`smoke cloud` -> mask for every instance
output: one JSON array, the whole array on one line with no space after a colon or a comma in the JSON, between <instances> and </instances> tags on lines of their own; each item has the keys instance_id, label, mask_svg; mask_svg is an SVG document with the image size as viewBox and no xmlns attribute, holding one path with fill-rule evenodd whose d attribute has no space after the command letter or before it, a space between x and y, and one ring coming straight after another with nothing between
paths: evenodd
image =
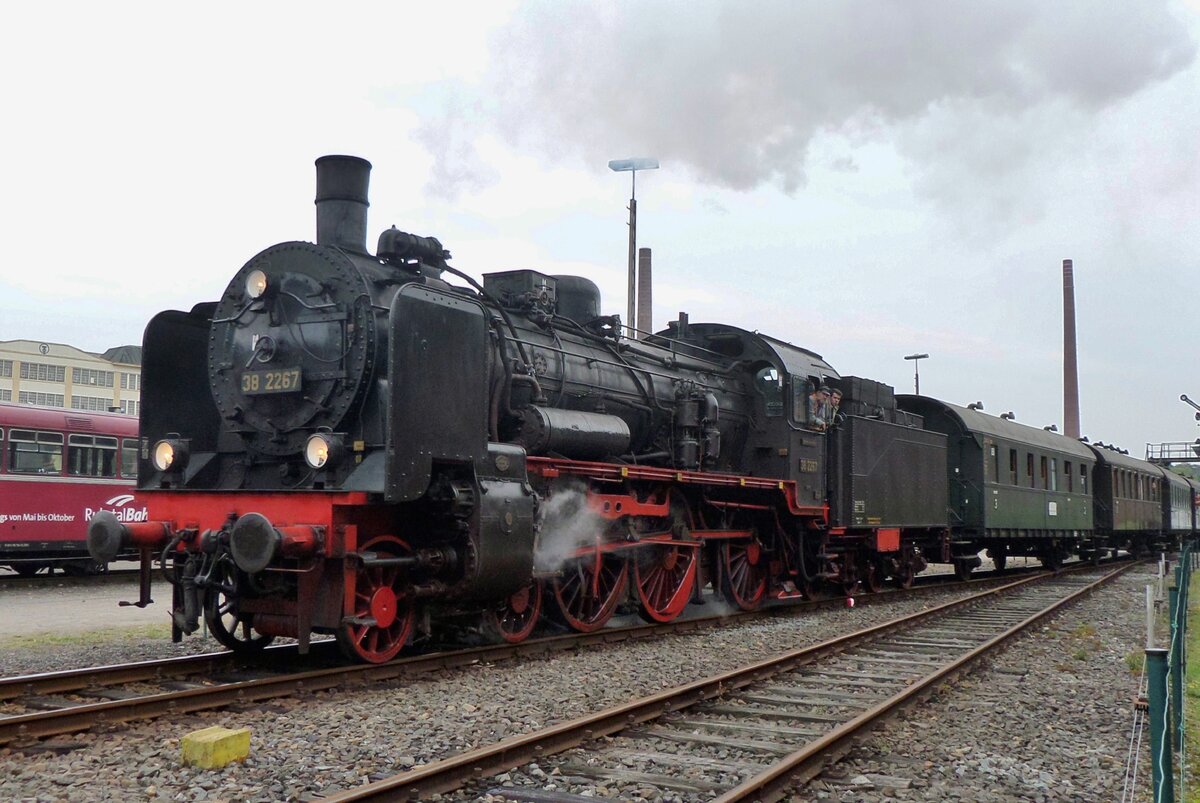
<instances>
[{"instance_id":1,"label":"smoke cloud","mask_svg":"<svg viewBox=\"0 0 1200 803\"><path fill-rule=\"evenodd\" d=\"M588 507L586 490L581 484L562 487L543 500L539 509L537 540L534 559L535 571L557 571L579 547L593 543L595 538L604 532L609 523Z\"/></svg>"},{"instance_id":2,"label":"smoke cloud","mask_svg":"<svg viewBox=\"0 0 1200 803\"><path fill-rule=\"evenodd\" d=\"M938 157L957 145L957 133L970 133L958 161L986 174L1028 156L1026 149L1042 147L1044 134L1060 138L1053 127L988 141L988 120L1016 122L1047 109L1074 132L1107 108L1185 69L1195 59L1196 43L1165 0L1128 4L1010 0L964 3L857 0L835 3L792 0L747 4L724 0L701 0L686 3L528 4L494 42L496 68L488 94L496 100L496 121L509 142L562 158L581 158L596 166L616 156L648 154L674 166L685 165L701 180L741 191L772 182L792 193L804 185L813 142L826 134L860 143L906 132L896 147L915 162ZM836 169L853 169L853 159L834 158Z\"/></svg>"}]
</instances>

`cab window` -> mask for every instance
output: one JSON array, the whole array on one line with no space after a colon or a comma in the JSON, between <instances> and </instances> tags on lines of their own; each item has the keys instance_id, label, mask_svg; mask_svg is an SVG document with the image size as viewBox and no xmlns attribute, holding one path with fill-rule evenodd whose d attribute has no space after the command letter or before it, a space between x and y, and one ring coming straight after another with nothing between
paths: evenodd
<instances>
[{"instance_id":1,"label":"cab window","mask_svg":"<svg viewBox=\"0 0 1200 803\"><path fill-rule=\"evenodd\" d=\"M756 388L764 400L765 409L767 417L778 417L783 415L784 409L784 398L783 379L779 372L773 367L765 367L756 374L755 381Z\"/></svg>"},{"instance_id":2,"label":"cab window","mask_svg":"<svg viewBox=\"0 0 1200 803\"><path fill-rule=\"evenodd\" d=\"M792 395L792 420L798 424L806 424L809 420L809 397L813 389L812 382L800 376L792 375L791 379Z\"/></svg>"}]
</instances>

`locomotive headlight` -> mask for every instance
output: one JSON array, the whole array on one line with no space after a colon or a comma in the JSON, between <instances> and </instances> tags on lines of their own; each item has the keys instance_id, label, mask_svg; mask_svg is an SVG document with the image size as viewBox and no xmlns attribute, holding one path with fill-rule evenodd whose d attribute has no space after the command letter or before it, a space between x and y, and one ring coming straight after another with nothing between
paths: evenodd
<instances>
[{"instance_id":1,"label":"locomotive headlight","mask_svg":"<svg viewBox=\"0 0 1200 803\"><path fill-rule=\"evenodd\" d=\"M158 471L163 472L170 470L181 470L187 465L188 451L187 442L179 439L169 438L156 442L152 454L152 463Z\"/></svg>"},{"instance_id":2,"label":"locomotive headlight","mask_svg":"<svg viewBox=\"0 0 1200 803\"><path fill-rule=\"evenodd\" d=\"M316 433L308 438L304 451L305 460L310 467L314 469L330 468L339 462L343 453L343 444L340 436L329 433Z\"/></svg>"},{"instance_id":3,"label":"locomotive headlight","mask_svg":"<svg viewBox=\"0 0 1200 803\"><path fill-rule=\"evenodd\" d=\"M245 290L248 297L252 299L257 299L263 296L266 292L268 288L268 282L266 274L261 270L257 269L250 272L246 279Z\"/></svg>"}]
</instances>

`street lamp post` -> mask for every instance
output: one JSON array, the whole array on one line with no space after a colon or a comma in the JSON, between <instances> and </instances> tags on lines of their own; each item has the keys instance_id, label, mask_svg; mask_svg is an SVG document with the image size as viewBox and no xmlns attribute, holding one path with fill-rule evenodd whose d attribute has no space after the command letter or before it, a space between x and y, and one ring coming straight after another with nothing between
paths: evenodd
<instances>
[{"instance_id":1,"label":"street lamp post","mask_svg":"<svg viewBox=\"0 0 1200 803\"><path fill-rule=\"evenodd\" d=\"M615 172L631 172L631 197L629 207L630 216L629 220L628 253L627 319L626 324L632 334L636 338L635 298L636 292L636 174L637 170L650 170L659 168L659 161L651 158L631 158L609 161L608 167Z\"/></svg>"},{"instance_id":2,"label":"street lamp post","mask_svg":"<svg viewBox=\"0 0 1200 803\"><path fill-rule=\"evenodd\" d=\"M919 381L919 360L928 358L930 354L924 353L920 353L916 354L911 354L904 357L905 360L910 360L914 362L914 376L915 394L920 396Z\"/></svg>"}]
</instances>

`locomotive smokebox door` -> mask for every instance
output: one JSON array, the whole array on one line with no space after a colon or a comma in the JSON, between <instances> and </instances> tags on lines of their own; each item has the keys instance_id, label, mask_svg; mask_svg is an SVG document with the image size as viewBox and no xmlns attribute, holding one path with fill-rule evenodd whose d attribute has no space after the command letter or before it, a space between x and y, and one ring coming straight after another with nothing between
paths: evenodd
<instances>
[{"instance_id":1,"label":"locomotive smokebox door","mask_svg":"<svg viewBox=\"0 0 1200 803\"><path fill-rule=\"evenodd\" d=\"M390 417L387 448L386 500L390 502L412 501L422 496L429 486L433 462L476 463L487 455L488 318L485 309L475 301L411 283L400 289L392 302L390 314Z\"/></svg>"}]
</instances>

